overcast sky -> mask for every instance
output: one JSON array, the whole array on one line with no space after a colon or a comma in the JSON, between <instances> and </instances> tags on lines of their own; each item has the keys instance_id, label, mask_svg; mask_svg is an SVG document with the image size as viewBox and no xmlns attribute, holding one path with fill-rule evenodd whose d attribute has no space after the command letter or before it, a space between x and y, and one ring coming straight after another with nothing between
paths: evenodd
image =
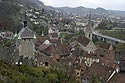
<instances>
[{"instance_id":1,"label":"overcast sky","mask_svg":"<svg viewBox=\"0 0 125 83\"><path fill-rule=\"evenodd\" d=\"M92 8L102 7L106 9L119 10L124 10L125 12L125 0L40 0L46 5L56 7L62 7L66 6L73 7L82 6Z\"/></svg>"}]
</instances>

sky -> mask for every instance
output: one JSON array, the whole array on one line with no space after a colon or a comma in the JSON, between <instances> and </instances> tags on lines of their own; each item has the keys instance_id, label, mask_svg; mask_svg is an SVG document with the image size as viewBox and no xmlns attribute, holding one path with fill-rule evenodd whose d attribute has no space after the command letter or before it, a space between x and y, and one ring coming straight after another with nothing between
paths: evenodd
<instances>
[{"instance_id":1,"label":"sky","mask_svg":"<svg viewBox=\"0 0 125 83\"><path fill-rule=\"evenodd\" d=\"M89 8L95 8L100 7L111 10L121 10L125 11L125 0L41 0L45 5L49 6L58 7L62 7L66 6L71 7L76 7L81 6Z\"/></svg>"}]
</instances>

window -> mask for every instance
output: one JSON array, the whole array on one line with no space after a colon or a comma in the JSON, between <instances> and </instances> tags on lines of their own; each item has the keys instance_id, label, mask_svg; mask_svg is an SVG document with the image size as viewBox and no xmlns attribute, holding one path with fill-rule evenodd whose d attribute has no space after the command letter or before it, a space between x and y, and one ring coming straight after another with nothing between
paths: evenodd
<instances>
[{"instance_id":1,"label":"window","mask_svg":"<svg viewBox=\"0 0 125 83\"><path fill-rule=\"evenodd\" d=\"M99 55L102 57L104 57L104 55Z\"/></svg>"},{"instance_id":2,"label":"window","mask_svg":"<svg viewBox=\"0 0 125 83\"><path fill-rule=\"evenodd\" d=\"M58 61L59 63L59 59L55 59Z\"/></svg>"},{"instance_id":3,"label":"window","mask_svg":"<svg viewBox=\"0 0 125 83\"><path fill-rule=\"evenodd\" d=\"M48 62L45 62L45 66L48 66Z\"/></svg>"},{"instance_id":4,"label":"window","mask_svg":"<svg viewBox=\"0 0 125 83\"><path fill-rule=\"evenodd\" d=\"M89 34L89 38L91 35L92 34Z\"/></svg>"}]
</instances>

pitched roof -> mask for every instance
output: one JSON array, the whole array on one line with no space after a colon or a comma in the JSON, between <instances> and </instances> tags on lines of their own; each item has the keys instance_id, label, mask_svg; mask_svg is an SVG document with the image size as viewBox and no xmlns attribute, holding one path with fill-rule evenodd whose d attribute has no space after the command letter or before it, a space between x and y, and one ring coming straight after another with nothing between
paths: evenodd
<instances>
[{"instance_id":1,"label":"pitched roof","mask_svg":"<svg viewBox=\"0 0 125 83\"><path fill-rule=\"evenodd\" d=\"M82 75L86 72L87 68L85 63L82 63L81 66L81 75Z\"/></svg>"},{"instance_id":2,"label":"pitched roof","mask_svg":"<svg viewBox=\"0 0 125 83\"><path fill-rule=\"evenodd\" d=\"M81 48L76 46L75 48L76 49L72 51L72 55L75 56L83 56L85 52L85 51L81 49Z\"/></svg>"},{"instance_id":3,"label":"pitched roof","mask_svg":"<svg viewBox=\"0 0 125 83\"><path fill-rule=\"evenodd\" d=\"M68 45L64 43L63 43L59 45L58 44L57 51L60 55L69 55L70 53L69 48L68 50Z\"/></svg>"},{"instance_id":4,"label":"pitched roof","mask_svg":"<svg viewBox=\"0 0 125 83\"><path fill-rule=\"evenodd\" d=\"M50 54L53 53L57 53L56 49L54 44L52 44L48 46L49 47L44 50L44 51Z\"/></svg>"},{"instance_id":5,"label":"pitched roof","mask_svg":"<svg viewBox=\"0 0 125 83\"><path fill-rule=\"evenodd\" d=\"M50 35L53 37L58 37L58 33L51 33Z\"/></svg>"},{"instance_id":6,"label":"pitched roof","mask_svg":"<svg viewBox=\"0 0 125 83\"><path fill-rule=\"evenodd\" d=\"M45 36L43 37L38 36L36 40L36 45L37 47L44 43L46 40L49 40L49 38Z\"/></svg>"},{"instance_id":7,"label":"pitched roof","mask_svg":"<svg viewBox=\"0 0 125 83\"><path fill-rule=\"evenodd\" d=\"M39 46L38 49L40 51L41 51L47 48L49 46L45 44L43 44Z\"/></svg>"},{"instance_id":8,"label":"pitched roof","mask_svg":"<svg viewBox=\"0 0 125 83\"><path fill-rule=\"evenodd\" d=\"M82 77L85 78L92 79L93 75L96 75L99 79L107 81L110 76L114 70L114 69L103 65L99 63L94 62L92 65L85 73Z\"/></svg>"},{"instance_id":9,"label":"pitched roof","mask_svg":"<svg viewBox=\"0 0 125 83\"><path fill-rule=\"evenodd\" d=\"M77 57L69 56L68 57L62 58L60 60L61 63L67 63L65 64L71 63L72 64L76 63L77 59L78 61Z\"/></svg>"},{"instance_id":10,"label":"pitched roof","mask_svg":"<svg viewBox=\"0 0 125 83\"><path fill-rule=\"evenodd\" d=\"M22 28L20 32L19 31L18 36L20 36L22 38L33 38L34 36L34 34L32 30L27 27L26 28Z\"/></svg>"},{"instance_id":11,"label":"pitched roof","mask_svg":"<svg viewBox=\"0 0 125 83\"><path fill-rule=\"evenodd\" d=\"M38 64L42 65L45 64L45 62L48 62L50 66L51 64L52 68L53 66L57 66L59 64L56 60L51 57L47 56L37 55L37 62ZM40 64L42 61L43 64Z\"/></svg>"},{"instance_id":12,"label":"pitched roof","mask_svg":"<svg viewBox=\"0 0 125 83\"><path fill-rule=\"evenodd\" d=\"M60 59L60 58L59 54L50 53L52 54L50 55L54 58L53 59L57 60L55 59Z\"/></svg>"},{"instance_id":13,"label":"pitched roof","mask_svg":"<svg viewBox=\"0 0 125 83\"><path fill-rule=\"evenodd\" d=\"M125 83L125 76L119 73L117 75L116 73L113 77L108 83Z\"/></svg>"},{"instance_id":14,"label":"pitched roof","mask_svg":"<svg viewBox=\"0 0 125 83\"><path fill-rule=\"evenodd\" d=\"M79 36L77 41L86 47L89 43L91 41L89 39L84 36Z\"/></svg>"},{"instance_id":15,"label":"pitched roof","mask_svg":"<svg viewBox=\"0 0 125 83\"><path fill-rule=\"evenodd\" d=\"M102 42L98 42L100 43L97 43L97 46L100 48L106 49L109 50L109 49L111 45L111 44L106 43Z\"/></svg>"}]
</instances>

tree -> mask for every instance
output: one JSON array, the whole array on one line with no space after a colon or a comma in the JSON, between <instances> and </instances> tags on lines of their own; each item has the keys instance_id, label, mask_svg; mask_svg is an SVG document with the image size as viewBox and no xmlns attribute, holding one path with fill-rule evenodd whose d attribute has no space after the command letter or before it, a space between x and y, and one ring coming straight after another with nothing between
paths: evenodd
<instances>
[{"instance_id":1,"label":"tree","mask_svg":"<svg viewBox=\"0 0 125 83\"><path fill-rule=\"evenodd\" d=\"M93 74L91 81L90 79L90 83L101 83L101 81L94 75Z\"/></svg>"},{"instance_id":2,"label":"tree","mask_svg":"<svg viewBox=\"0 0 125 83\"><path fill-rule=\"evenodd\" d=\"M125 43L120 43L115 47L118 49L125 50Z\"/></svg>"}]
</instances>

